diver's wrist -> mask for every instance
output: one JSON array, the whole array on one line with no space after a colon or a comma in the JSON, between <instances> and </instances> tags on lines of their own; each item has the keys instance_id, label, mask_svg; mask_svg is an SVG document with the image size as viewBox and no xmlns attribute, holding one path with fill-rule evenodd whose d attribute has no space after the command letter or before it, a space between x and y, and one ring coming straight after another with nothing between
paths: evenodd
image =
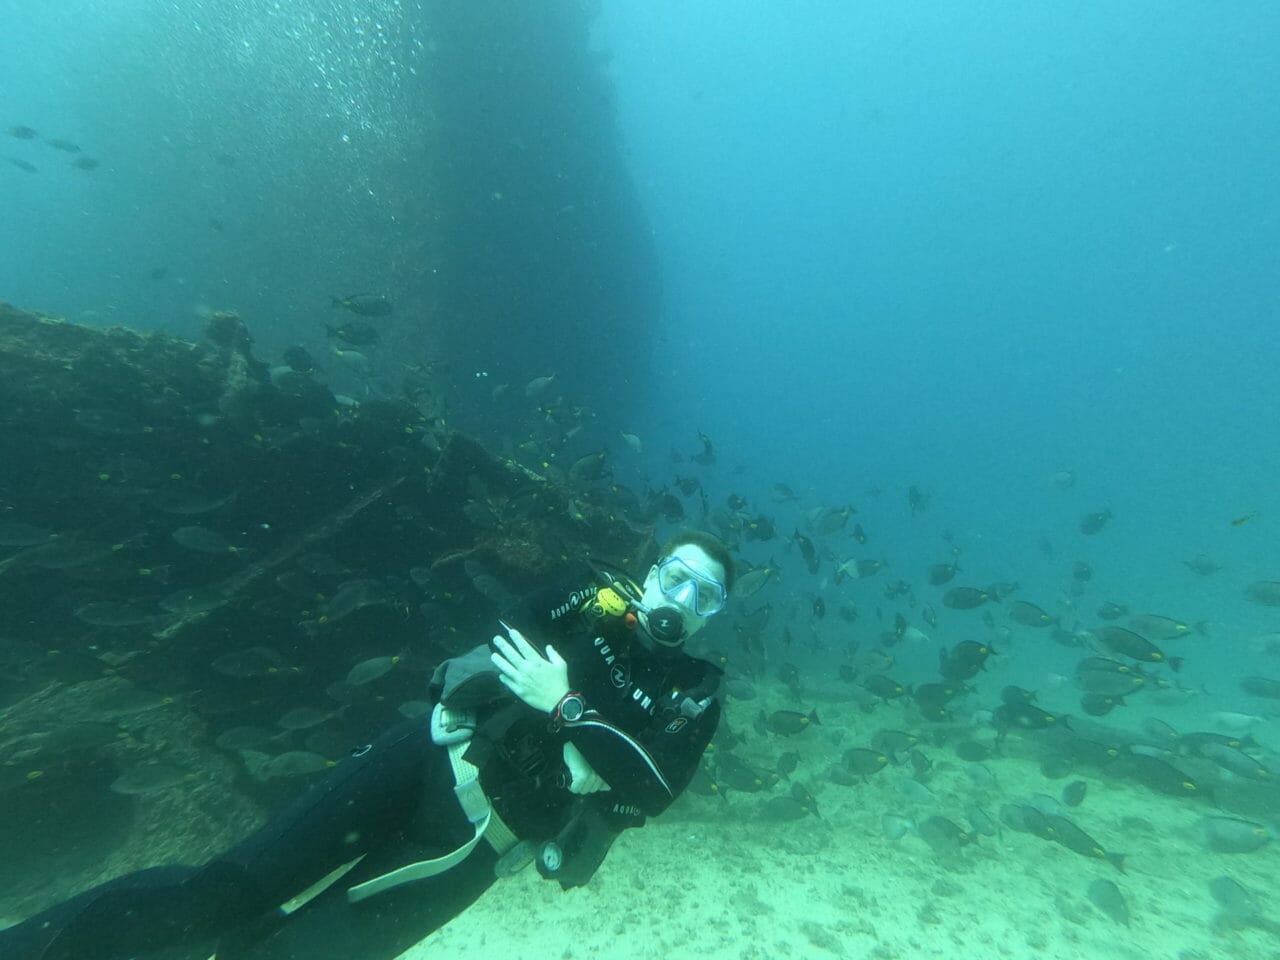
<instances>
[{"instance_id":1,"label":"diver's wrist","mask_svg":"<svg viewBox=\"0 0 1280 960\"><path fill-rule=\"evenodd\" d=\"M560 698L551 712L552 721L558 726L566 722L574 722L581 718L585 710L585 701L580 693L566 689L564 695Z\"/></svg>"}]
</instances>

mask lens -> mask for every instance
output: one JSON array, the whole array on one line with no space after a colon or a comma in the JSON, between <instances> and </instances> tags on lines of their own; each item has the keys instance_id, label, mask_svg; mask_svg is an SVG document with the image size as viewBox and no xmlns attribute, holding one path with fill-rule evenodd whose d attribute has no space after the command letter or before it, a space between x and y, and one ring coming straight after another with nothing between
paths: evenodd
<instances>
[{"instance_id":1,"label":"mask lens","mask_svg":"<svg viewBox=\"0 0 1280 960\"><path fill-rule=\"evenodd\" d=\"M719 611L724 606L726 595L724 586L718 581L696 571L680 558L672 557L660 563L658 570L658 585L665 596L681 604L701 617L709 616Z\"/></svg>"}]
</instances>

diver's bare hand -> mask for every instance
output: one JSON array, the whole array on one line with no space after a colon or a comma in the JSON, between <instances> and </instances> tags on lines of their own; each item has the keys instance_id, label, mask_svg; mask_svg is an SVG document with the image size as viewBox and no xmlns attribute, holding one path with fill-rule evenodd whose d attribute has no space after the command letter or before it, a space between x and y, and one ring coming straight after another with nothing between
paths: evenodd
<instances>
[{"instance_id":1,"label":"diver's bare hand","mask_svg":"<svg viewBox=\"0 0 1280 960\"><path fill-rule=\"evenodd\" d=\"M491 654L491 660L498 669L500 681L520 699L534 709L550 714L570 690L566 662L550 644L545 647L545 656L537 651L517 629L508 627L509 639L496 634L492 642L497 651Z\"/></svg>"}]
</instances>

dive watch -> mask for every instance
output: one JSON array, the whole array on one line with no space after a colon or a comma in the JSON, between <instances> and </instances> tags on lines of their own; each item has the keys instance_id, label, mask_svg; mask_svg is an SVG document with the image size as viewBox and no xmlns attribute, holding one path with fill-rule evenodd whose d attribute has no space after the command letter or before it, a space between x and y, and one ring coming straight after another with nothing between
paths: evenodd
<instances>
[{"instance_id":1,"label":"dive watch","mask_svg":"<svg viewBox=\"0 0 1280 960\"><path fill-rule=\"evenodd\" d=\"M567 722L571 723L580 720L585 711L585 701L580 693L569 691L557 704L552 713L552 719L557 725Z\"/></svg>"}]
</instances>

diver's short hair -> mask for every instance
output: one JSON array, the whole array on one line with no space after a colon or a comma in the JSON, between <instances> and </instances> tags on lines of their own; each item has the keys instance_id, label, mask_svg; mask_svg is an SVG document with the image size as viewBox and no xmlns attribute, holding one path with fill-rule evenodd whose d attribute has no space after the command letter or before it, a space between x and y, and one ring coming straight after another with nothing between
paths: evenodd
<instances>
[{"instance_id":1,"label":"diver's short hair","mask_svg":"<svg viewBox=\"0 0 1280 960\"><path fill-rule=\"evenodd\" d=\"M686 529L678 532L669 538L663 546L661 552L662 557L670 556L679 546L690 545L699 547L713 560L722 566L725 576L725 590L731 594L734 585L735 575L734 563L728 547L717 537L702 530Z\"/></svg>"}]
</instances>

